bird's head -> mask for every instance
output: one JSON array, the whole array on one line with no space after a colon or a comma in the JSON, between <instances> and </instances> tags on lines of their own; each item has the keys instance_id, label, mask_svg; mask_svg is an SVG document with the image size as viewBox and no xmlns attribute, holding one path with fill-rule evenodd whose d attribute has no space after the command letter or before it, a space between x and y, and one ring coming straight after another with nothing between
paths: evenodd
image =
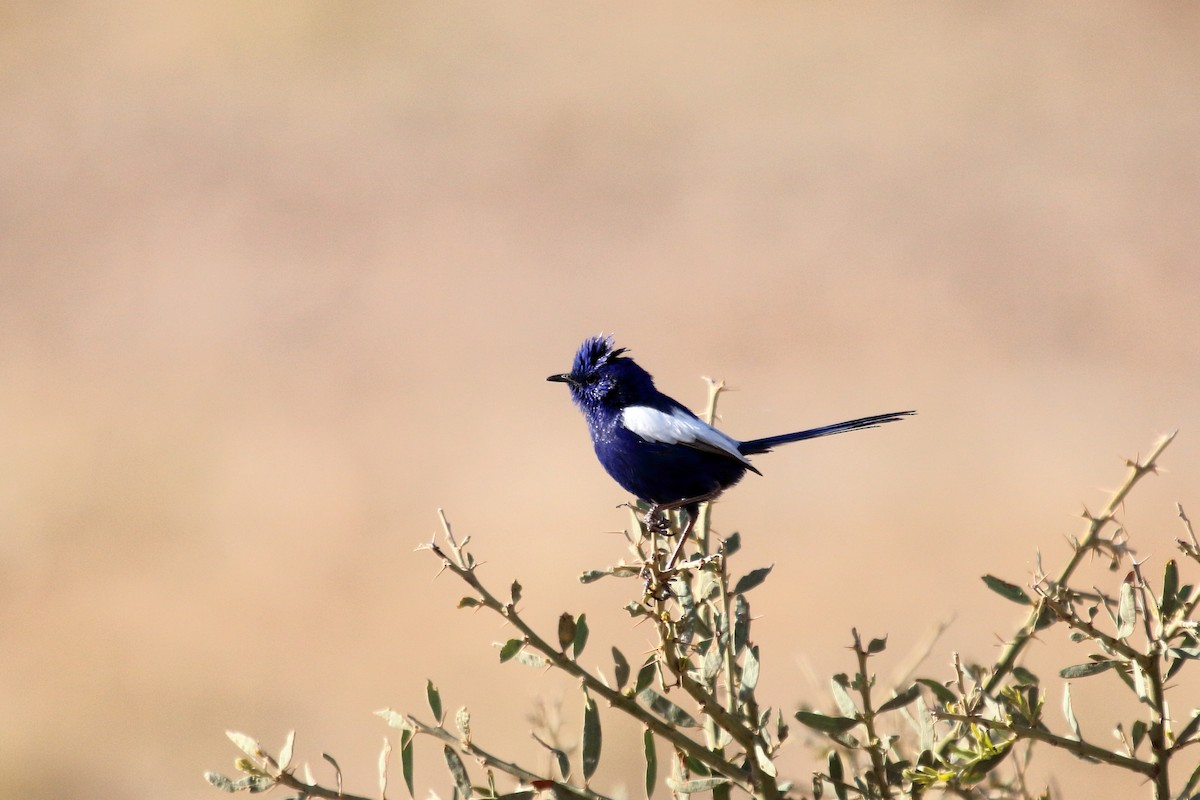
<instances>
[{"instance_id":1,"label":"bird's head","mask_svg":"<svg viewBox=\"0 0 1200 800\"><path fill-rule=\"evenodd\" d=\"M585 410L603 407L620 408L637 403L654 390L653 378L630 358L624 356L625 348L614 348L611 336L597 336L586 339L577 352L570 372L548 376L548 381L565 383L569 385L574 402Z\"/></svg>"}]
</instances>

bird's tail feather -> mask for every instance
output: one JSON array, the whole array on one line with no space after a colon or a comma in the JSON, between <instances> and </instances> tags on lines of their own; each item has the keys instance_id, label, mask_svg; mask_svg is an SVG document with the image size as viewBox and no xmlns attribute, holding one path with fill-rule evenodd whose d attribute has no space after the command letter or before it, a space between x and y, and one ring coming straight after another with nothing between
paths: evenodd
<instances>
[{"instance_id":1,"label":"bird's tail feather","mask_svg":"<svg viewBox=\"0 0 1200 800\"><path fill-rule=\"evenodd\" d=\"M771 448L780 445L849 431L876 427L885 423L896 421L916 413L916 411L906 411L875 415L796 432L742 442L738 450L745 456L768 452Z\"/></svg>"}]
</instances>

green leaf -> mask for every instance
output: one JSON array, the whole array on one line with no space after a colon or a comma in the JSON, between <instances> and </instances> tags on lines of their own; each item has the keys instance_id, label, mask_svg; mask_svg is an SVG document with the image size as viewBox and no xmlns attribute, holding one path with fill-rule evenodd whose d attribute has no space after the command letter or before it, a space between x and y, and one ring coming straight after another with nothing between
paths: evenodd
<instances>
[{"instance_id":1,"label":"green leaf","mask_svg":"<svg viewBox=\"0 0 1200 800\"><path fill-rule=\"evenodd\" d=\"M859 710L847 689L848 680L844 674L835 675L831 680L831 686L832 692L835 702L844 717L851 718L857 717Z\"/></svg>"},{"instance_id":2,"label":"green leaf","mask_svg":"<svg viewBox=\"0 0 1200 800\"><path fill-rule=\"evenodd\" d=\"M1180 747L1190 739L1200 727L1200 710L1193 710L1191 719L1176 736L1176 743L1175 747Z\"/></svg>"},{"instance_id":3,"label":"green leaf","mask_svg":"<svg viewBox=\"0 0 1200 800\"><path fill-rule=\"evenodd\" d=\"M415 738L415 732L410 728L401 731L401 760L403 777L410 797L414 796L414 755L413 742Z\"/></svg>"},{"instance_id":4,"label":"green leaf","mask_svg":"<svg viewBox=\"0 0 1200 800\"><path fill-rule=\"evenodd\" d=\"M520 602L522 595L522 586L518 581L514 580L511 586L511 603L515 606Z\"/></svg>"},{"instance_id":5,"label":"green leaf","mask_svg":"<svg viewBox=\"0 0 1200 800\"><path fill-rule=\"evenodd\" d=\"M601 754L602 738L600 722L598 711L595 701L585 692L585 702L582 739L582 760L583 774L585 782L591 778L597 768Z\"/></svg>"},{"instance_id":6,"label":"green leaf","mask_svg":"<svg viewBox=\"0 0 1200 800\"><path fill-rule=\"evenodd\" d=\"M701 675L705 683L711 685L714 679L720 671L723 664L724 648L719 638L711 641L702 663L701 671Z\"/></svg>"},{"instance_id":7,"label":"green leaf","mask_svg":"<svg viewBox=\"0 0 1200 800\"><path fill-rule=\"evenodd\" d=\"M836 750L830 752L828 758L828 775L832 779L834 790L838 800L847 800L848 796L844 783L845 779L844 766L839 754Z\"/></svg>"},{"instance_id":8,"label":"green leaf","mask_svg":"<svg viewBox=\"0 0 1200 800\"><path fill-rule=\"evenodd\" d=\"M1034 624L1035 631L1040 631L1050 627L1057 622L1057 616L1052 608L1048 605L1042 604L1037 614Z\"/></svg>"},{"instance_id":9,"label":"green leaf","mask_svg":"<svg viewBox=\"0 0 1200 800\"><path fill-rule=\"evenodd\" d=\"M807 711L798 711L795 715L796 719L805 725L815 730L826 733L840 733L848 731L858 724L858 720L852 718L829 716L815 712Z\"/></svg>"},{"instance_id":10,"label":"green leaf","mask_svg":"<svg viewBox=\"0 0 1200 800\"><path fill-rule=\"evenodd\" d=\"M923 685L932 692L936 700L944 705L954 702L955 698L955 694L943 684L932 679L923 678L915 680L917 683Z\"/></svg>"},{"instance_id":11,"label":"green leaf","mask_svg":"<svg viewBox=\"0 0 1200 800\"><path fill-rule=\"evenodd\" d=\"M734 618L733 633L733 652L739 655L748 641L750 622L750 606L744 594L735 594L733 613Z\"/></svg>"},{"instance_id":12,"label":"green leaf","mask_svg":"<svg viewBox=\"0 0 1200 800\"><path fill-rule=\"evenodd\" d=\"M607 570L592 569L584 572L579 577L579 581L584 584L588 584L596 581L612 573Z\"/></svg>"},{"instance_id":13,"label":"green leaf","mask_svg":"<svg viewBox=\"0 0 1200 800\"><path fill-rule=\"evenodd\" d=\"M1133 633L1137 615L1134 599L1134 589L1131 581L1124 581L1121 587L1118 607L1116 636L1120 639L1125 639Z\"/></svg>"},{"instance_id":14,"label":"green leaf","mask_svg":"<svg viewBox=\"0 0 1200 800\"><path fill-rule=\"evenodd\" d=\"M873 639L868 643L867 652L870 655L881 653L886 649L887 641L887 637Z\"/></svg>"},{"instance_id":15,"label":"green leaf","mask_svg":"<svg viewBox=\"0 0 1200 800\"><path fill-rule=\"evenodd\" d=\"M588 639L589 633L589 629L586 620L586 614L580 614L576 621L575 634L572 641L573 655L576 660L583 651Z\"/></svg>"},{"instance_id":16,"label":"green leaf","mask_svg":"<svg viewBox=\"0 0 1200 800\"><path fill-rule=\"evenodd\" d=\"M720 583L711 570L706 569L701 571L696 575L694 591L696 602L704 602L715 598L719 595L720 587Z\"/></svg>"},{"instance_id":17,"label":"green leaf","mask_svg":"<svg viewBox=\"0 0 1200 800\"><path fill-rule=\"evenodd\" d=\"M877 713L881 713L903 707L916 700L920 693L920 684L914 683L910 688L892 698L884 703L877 709Z\"/></svg>"},{"instance_id":18,"label":"green leaf","mask_svg":"<svg viewBox=\"0 0 1200 800\"><path fill-rule=\"evenodd\" d=\"M462 800L470 800L473 790L464 763L456 751L450 745L444 745L444 755L448 768L454 780L459 795Z\"/></svg>"},{"instance_id":19,"label":"green leaf","mask_svg":"<svg viewBox=\"0 0 1200 800\"><path fill-rule=\"evenodd\" d=\"M739 700L743 702L753 698L753 693L759 679L760 671L760 664L757 647L749 647L746 652L745 661L741 671L741 678L738 693Z\"/></svg>"},{"instance_id":20,"label":"green leaf","mask_svg":"<svg viewBox=\"0 0 1200 800\"><path fill-rule=\"evenodd\" d=\"M458 601L457 608L473 608L478 607L482 604L479 600L473 597L465 596Z\"/></svg>"},{"instance_id":21,"label":"green leaf","mask_svg":"<svg viewBox=\"0 0 1200 800\"><path fill-rule=\"evenodd\" d=\"M565 781L569 780L571 771L571 765L568 756L564 751L544 742L535 732L532 736L535 742L549 750L556 760L561 779Z\"/></svg>"},{"instance_id":22,"label":"green leaf","mask_svg":"<svg viewBox=\"0 0 1200 800\"><path fill-rule=\"evenodd\" d=\"M1179 605L1178 591L1179 587L1179 574L1176 562L1172 559L1167 562L1165 566L1161 604L1161 614L1164 621L1171 619Z\"/></svg>"},{"instance_id":23,"label":"green leaf","mask_svg":"<svg viewBox=\"0 0 1200 800\"><path fill-rule=\"evenodd\" d=\"M727 558L733 555L741 549L741 538L740 533L735 532L723 541L720 547L720 551L723 557Z\"/></svg>"},{"instance_id":24,"label":"green leaf","mask_svg":"<svg viewBox=\"0 0 1200 800\"><path fill-rule=\"evenodd\" d=\"M935 735L934 719L923 697L918 697L914 713L914 719L918 728L919 746L922 751L930 751L934 745Z\"/></svg>"},{"instance_id":25,"label":"green leaf","mask_svg":"<svg viewBox=\"0 0 1200 800\"><path fill-rule=\"evenodd\" d=\"M1192 773L1179 797L1183 798L1192 797L1191 792L1200 782L1200 764L1198 764L1196 768Z\"/></svg>"},{"instance_id":26,"label":"green leaf","mask_svg":"<svg viewBox=\"0 0 1200 800\"><path fill-rule=\"evenodd\" d=\"M631 670L630 664L618 648L614 646L612 649L612 654L614 661L614 676L616 684L616 688L619 692L628 681L630 676Z\"/></svg>"},{"instance_id":27,"label":"green leaf","mask_svg":"<svg viewBox=\"0 0 1200 800\"><path fill-rule=\"evenodd\" d=\"M1019 587L989 574L981 578L990 589L1006 599L1019 604L1030 606L1034 604L1025 592Z\"/></svg>"},{"instance_id":28,"label":"green leaf","mask_svg":"<svg viewBox=\"0 0 1200 800\"><path fill-rule=\"evenodd\" d=\"M1112 668L1118 662L1111 660L1103 660L1084 663L1066 667L1061 670L1059 676L1065 679L1073 679L1086 677L1102 673Z\"/></svg>"},{"instance_id":29,"label":"green leaf","mask_svg":"<svg viewBox=\"0 0 1200 800\"><path fill-rule=\"evenodd\" d=\"M561 650L565 653L566 649L574 643L576 631L576 625L574 617L569 612L563 612L560 616L558 622L557 635Z\"/></svg>"},{"instance_id":30,"label":"green leaf","mask_svg":"<svg viewBox=\"0 0 1200 800\"><path fill-rule=\"evenodd\" d=\"M515 638L507 641L500 649L499 657L501 663L507 662L519 653L524 646L524 640Z\"/></svg>"},{"instance_id":31,"label":"green leaf","mask_svg":"<svg viewBox=\"0 0 1200 800\"><path fill-rule=\"evenodd\" d=\"M733 590L735 594L742 594L762 584L766 579L773 568L773 565L767 567L755 569L740 578L737 582Z\"/></svg>"},{"instance_id":32,"label":"green leaf","mask_svg":"<svg viewBox=\"0 0 1200 800\"><path fill-rule=\"evenodd\" d=\"M1136 720L1133 724L1131 734L1131 747L1135 753L1139 746L1144 739L1148 731L1148 726L1146 722L1142 720Z\"/></svg>"},{"instance_id":33,"label":"green leaf","mask_svg":"<svg viewBox=\"0 0 1200 800\"><path fill-rule=\"evenodd\" d=\"M694 718L681 708L652 689L647 688L638 693L638 699L654 712L675 726L689 728L699 728L699 724Z\"/></svg>"},{"instance_id":34,"label":"green leaf","mask_svg":"<svg viewBox=\"0 0 1200 800\"><path fill-rule=\"evenodd\" d=\"M654 656L650 656L639 670L634 690L634 695L639 695L651 686L656 674L656 660Z\"/></svg>"},{"instance_id":35,"label":"green leaf","mask_svg":"<svg viewBox=\"0 0 1200 800\"><path fill-rule=\"evenodd\" d=\"M645 762L645 787L647 800L653 797L657 782L657 760L654 736L650 728L645 728L643 735L643 750Z\"/></svg>"},{"instance_id":36,"label":"green leaf","mask_svg":"<svg viewBox=\"0 0 1200 800\"><path fill-rule=\"evenodd\" d=\"M1040 682L1037 676L1025 667L1017 666L1012 669L1012 674L1017 683L1025 685L1034 685Z\"/></svg>"},{"instance_id":37,"label":"green leaf","mask_svg":"<svg viewBox=\"0 0 1200 800\"><path fill-rule=\"evenodd\" d=\"M1011 746L1015 739L1004 744L994 753L969 764L960 774L960 780L964 783L970 785L978 782L999 765L1008 755L1011 750Z\"/></svg>"},{"instance_id":38,"label":"green leaf","mask_svg":"<svg viewBox=\"0 0 1200 800\"><path fill-rule=\"evenodd\" d=\"M754 754L755 760L760 770L765 774L773 778L777 776L777 769L760 742L756 742L754 746Z\"/></svg>"},{"instance_id":39,"label":"green leaf","mask_svg":"<svg viewBox=\"0 0 1200 800\"><path fill-rule=\"evenodd\" d=\"M442 706L440 693L431 680L427 680L427 699L432 715L439 726L443 722Z\"/></svg>"}]
</instances>

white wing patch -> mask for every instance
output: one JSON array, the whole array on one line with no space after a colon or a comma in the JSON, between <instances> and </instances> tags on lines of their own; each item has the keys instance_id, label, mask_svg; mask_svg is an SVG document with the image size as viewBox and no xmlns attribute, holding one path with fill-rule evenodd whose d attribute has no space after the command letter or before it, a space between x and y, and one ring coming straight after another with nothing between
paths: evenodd
<instances>
[{"instance_id":1,"label":"white wing patch","mask_svg":"<svg viewBox=\"0 0 1200 800\"><path fill-rule=\"evenodd\" d=\"M681 444L726 455L749 466L750 462L739 451L737 441L681 409L669 413L645 406L629 406L623 410L621 420L622 426L645 440L669 444Z\"/></svg>"}]
</instances>

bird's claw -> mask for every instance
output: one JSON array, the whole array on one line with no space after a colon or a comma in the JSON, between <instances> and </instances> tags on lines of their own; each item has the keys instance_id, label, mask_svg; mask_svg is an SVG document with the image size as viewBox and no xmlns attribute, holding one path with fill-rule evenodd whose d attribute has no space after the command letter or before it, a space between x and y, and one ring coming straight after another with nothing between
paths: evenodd
<instances>
[{"instance_id":1,"label":"bird's claw","mask_svg":"<svg viewBox=\"0 0 1200 800\"><path fill-rule=\"evenodd\" d=\"M652 508L644 515L643 522L646 527L647 531L659 535L668 536L672 535L670 521L668 516L656 508Z\"/></svg>"}]
</instances>

